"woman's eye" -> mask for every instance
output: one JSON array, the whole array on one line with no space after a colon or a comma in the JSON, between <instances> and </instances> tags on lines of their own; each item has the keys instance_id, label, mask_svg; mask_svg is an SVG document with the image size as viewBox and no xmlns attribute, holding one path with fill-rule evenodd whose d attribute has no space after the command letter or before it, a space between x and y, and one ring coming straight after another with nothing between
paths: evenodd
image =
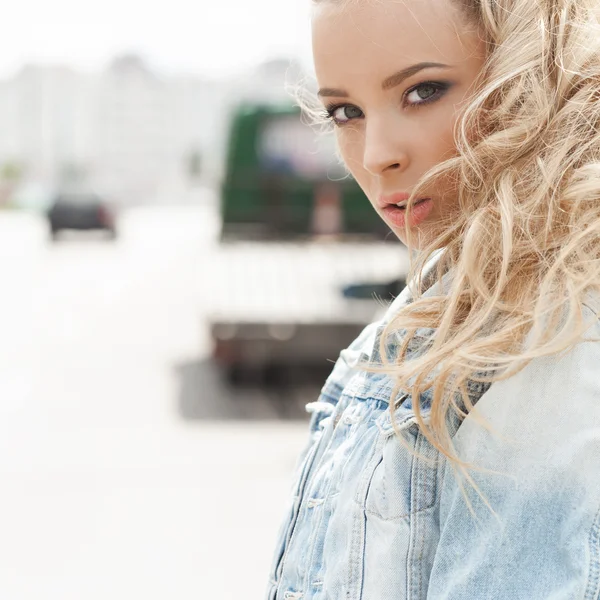
<instances>
[{"instance_id":1,"label":"woman's eye","mask_svg":"<svg viewBox=\"0 0 600 600\"><path fill-rule=\"evenodd\" d=\"M327 108L327 113L329 117L335 124L342 125L352 120L363 117L362 111L358 107L351 105L338 105Z\"/></svg>"},{"instance_id":2,"label":"woman's eye","mask_svg":"<svg viewBox=\"0 0 600 600\"><path fill-rule=\"evenodd\" d=\"M452 84L449 82L424 82L414 87L404 94L404 105L408 107L417 107L435 101L445 94ZM354 120L364 118L364 114L361 109L354 105L348 104L334 104L326 107L326 115L335 125L340 126L344 125Z\"/></svg>"},{"instance_id":3,"label":"woman's eye","mask_svg":"<svg viewBox=\"0 0 600 600\"><path fill-rule=\"evenodd\" d=\"M446 84L427 82L428 83L423 83L415 87L406 94L406 101L409 106L414 106L428 103L435 100L442 95L449 88Z\"/></svg>"}]
</instances>

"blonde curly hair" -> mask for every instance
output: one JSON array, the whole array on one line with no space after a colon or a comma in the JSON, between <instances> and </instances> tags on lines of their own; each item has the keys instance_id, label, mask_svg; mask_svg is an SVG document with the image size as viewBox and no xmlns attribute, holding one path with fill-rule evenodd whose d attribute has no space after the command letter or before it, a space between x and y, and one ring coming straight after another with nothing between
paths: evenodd
<instances>
[{"instance_id":1,"label":"blonde curly hair","mask_svg":"<svg viewBox=\"0 0 600 600\"><path fill-rule=\"evenodd\" d=\"M483 34L488 54L474 92L460 115L455 128L456 155L427 172L413 191L411 203L419 197L420 189L435 189L437 177L455 182L459 209L455 219L412 259L409 277L412 300L391 317L381 338L379 351L384 363L364 365L365 370L388 373L397 383L389 406L393 417L399 396L410 393L416 420L426 439L478 490L467 470L477 466L463 461L454 451L449 416L462 419L469 414L490 431L494 431L477 412L468 388L473 381L486 385L512 376L536 358L567 351L580 341L589 324L583 316L587 295L600 293L600 4L598 0L450 0L458 3ZM439 293L423 295L423 268L439 250L434 282L450 272L448 283ZM417 330L435 330L419 353L406 361L407 351ZM387 360L386 347L399 330L404 333L393 360ZM423 417L421 396L427 391L431 399L429 415ZM358 2L362 0L316 0L320 2Z\"/></svg>"}]
</instances>

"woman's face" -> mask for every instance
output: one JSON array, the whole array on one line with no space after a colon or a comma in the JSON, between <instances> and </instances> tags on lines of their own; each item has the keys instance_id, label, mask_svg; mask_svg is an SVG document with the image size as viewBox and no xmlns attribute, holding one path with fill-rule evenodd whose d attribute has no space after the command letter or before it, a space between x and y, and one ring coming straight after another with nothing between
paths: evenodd
<instances>
[{"instance_id":1,"label":"woman's face","mask_svg":"<svg viewBox=\"0 0 600 600\"><path fill-rule=\"evenodd\" d=\"M432 167L456 153L453 131L454 124L485 59L485 45L476 29L450 0L366 0L346 5L335 0L323 0L315 7L313 19L313 51L320 98L334 123L340 151L348 168L380 215L404 243L408 243L404 227L405 211L394 206L415 188L420 177ZM444 219L450 219L457 202L448 181L438 189L428 189L417 198L424 200L409 218L410 243L419 249L434 234L439 233Z\"/></svg>"}]
</instances>

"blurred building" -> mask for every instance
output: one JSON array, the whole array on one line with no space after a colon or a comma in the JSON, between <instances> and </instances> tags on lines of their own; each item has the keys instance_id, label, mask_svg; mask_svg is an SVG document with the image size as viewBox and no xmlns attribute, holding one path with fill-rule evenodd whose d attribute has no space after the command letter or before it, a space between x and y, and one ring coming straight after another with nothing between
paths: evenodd
<instances>
[{"instance_id":1,"label":"blurred building","mask_svg":"<svg viewBox=\"0 0 600 600\"><path fill-rule=\"evenodd\" d=\"M121 204L178 202L203 179L218 179L225 147L228 114L233 106L245 99L278 101L288 98L284 82L298 79L298 67L286 60L269 61L255 70L229 80L213 81L195 76L156 73L137 55L124 55L117 58L101 73L83 73L64 66L26 66L11 79L0 82L0 180L2 172L18 173L25 181L35 181L53 187L71 183L93 186Z\"/></svg>"},{"instance_id":2,"label":"blurred building","mask_svg":"<svg viewBox=\"0 0 600 600\"><path fill-rule=\"evenodd\" d=\"M94 142L92 170L96 185L102 189L110 191L111 196L120 198L121 202L151 202L162 188L178 174L178 139L173 127L172 91L169 81L163 79L149 69L138 56L124 56L117 59L95 81L95 102L93 120L96 126Z\"/></svg>"},{"instance_id":3,"label":"blurred building","mask_svg":"<svg viewBox=\"0 0 600 600\"><path fill-rule=\"evenodd\" d=\"M93 103L89 78L66 67L41 67L29 66L22 69L13 79L0 83L0 171L19 171L21 176L33 180L53 182L60 177L70 173L74 175L76 170L89 161L93 137L91 110Z\"/></svg>"}]
</instances>

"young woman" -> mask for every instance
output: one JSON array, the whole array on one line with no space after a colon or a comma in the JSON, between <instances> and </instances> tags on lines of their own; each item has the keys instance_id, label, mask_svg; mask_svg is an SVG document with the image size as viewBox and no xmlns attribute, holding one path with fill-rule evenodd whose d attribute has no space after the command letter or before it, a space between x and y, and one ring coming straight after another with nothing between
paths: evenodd
<instances>
[{"instance_id":1,"label":"young woman","mask_svg":"<svg viewBox=\"0 0 600 600\"><path fill-rule=\"evenodd\" d=\"M310 440L300 460L286 518L282 526L270 576L268 599L371 600L489 600L596 599L600 597L600 102L600 0L317 0L314 7L313 46L320 101L334 125L341 157L377 211L415 256L408 288L392 302L383 320L369 325L350 347L342 352L311 411Z\"/></svg>"}]
</instances>

